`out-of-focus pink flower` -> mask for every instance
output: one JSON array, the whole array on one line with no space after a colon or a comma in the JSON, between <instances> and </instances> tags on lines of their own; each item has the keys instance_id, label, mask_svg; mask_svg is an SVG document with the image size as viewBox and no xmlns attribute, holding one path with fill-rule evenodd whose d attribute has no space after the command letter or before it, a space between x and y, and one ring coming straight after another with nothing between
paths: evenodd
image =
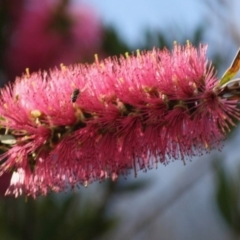
<instances>
[{"instance_id":1,"label":"out-of-focus pink flower","mask_svg":"<svg viewBox=\"0 0 240 240\"><path fill-rule=\"evenodd\" d=\"M12 36L9 47L6 51L6 59L8 71L12 77L22 74L26 68L30 68L31 71L35 71L41 69L47 69L55 66L61 63L68 64L85 60L93 56L100 47L102 32L101 24L96 14L93 9L82 4L73 3L73 1L59 0L31 0L22 13L18 24Z\"/></svg>"},{"instance_id":2,"label":"out-of-focus pink flower","mask_svg":"<svg viewBox=\"0 0 240 240\"><path fill-rule=\"evenodd\" d=\"M237 101L228 99L218 87L218 82L211 65L207 66L206 53L206 46L200 46L198 50L188 43L185 47L175 44L172 53L165 49L161 51L156 49L119 59L111 58L89 65L76 65L53 70L49 72L40 72L18 78L14 84L8 86L1 90L0 106L0 123L4 131L7 129L7 135L3 135L12 143L6 144L2 139L2 147L6 151L1 157L0 172L14 170L14 180L9 188L8 193L17 195L23 192L29 195L47 194L48 190L61 191L69 186L74 186L108 178L115 178L121 174L128 174L130 169L134 169L135 173L141 169L145 170L154 167L158 162L167 163L172 159L179 159L184 160L219 147L230 125L234 125L232 118L240 119L240 114L237 105Z\"/></svg>"}]
</instances>

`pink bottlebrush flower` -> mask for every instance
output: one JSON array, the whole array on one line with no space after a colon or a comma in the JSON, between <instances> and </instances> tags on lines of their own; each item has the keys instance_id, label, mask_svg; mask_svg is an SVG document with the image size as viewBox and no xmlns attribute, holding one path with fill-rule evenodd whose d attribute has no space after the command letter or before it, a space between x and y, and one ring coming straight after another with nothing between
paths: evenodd
<instances>
[{"instance_id":1,"label":"pink bottlebrush flower","mask_svg":"<svg viewBox=\"0 0 240 240\"><path fill-rule=\"evenodd\" d=\"M7 193L18 195L23 192L28 195L47 194L49 190L61 191L70 186L74 186L108 178L115 178L119 175L128 174L130 169L134 169L135 173L139 170L145 170L153 167L159 162L166 164L172 159L179 159L183 161L194 156L203 154L214 148L219 148L222 141L229 130L229 126L234 125L232 118L240 120L240 113L237 107L237 101L229 99L226 94L227 88L220 89L212 65L207 65L206 52L206 46L201 46L197 49L188 43L186 46L174 45L173 51L155 49L147 52L138 52L136 56L131 56L107 59L101 62L96 61L93 65L75 65L52 70L48 72L41 72L25 75L1 90L0 105L0 121L2 132L8 132L4 135L11 143L6 144L2 139L2 149L6 152L0 156L1 163L0 172L14 171L11 183Z\"/></svg>"},{"instance_id":2,"label":"pink bottlebrush flower","mask_svg":"<svg viewBox=\"0 0 240 240\"><path fill-rule=\"evenodd\" d=\"M68 65L74 62L83 61L87 60L91 56L99 49L102 36L102 27L99 19L93 9L82 4L76 3L74 5L73 1L57 0L31 0L22 12L19 22L15 27L15 32L13 32L9 46L6 52L6 62L8 70L12 77L19 75L27 68L31 68L31 71L36 71L40 69L47 69L63 63Z\"/></svg>"}]
</instances>

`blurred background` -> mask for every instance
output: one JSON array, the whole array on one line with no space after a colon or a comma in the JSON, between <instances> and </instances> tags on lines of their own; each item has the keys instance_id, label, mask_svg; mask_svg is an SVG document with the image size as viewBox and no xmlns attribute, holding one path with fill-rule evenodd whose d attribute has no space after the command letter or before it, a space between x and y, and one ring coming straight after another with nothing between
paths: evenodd
<instances>
[{"instance_id":1,"label":"blurred background","mask_svg":"<svg viewBox=\"0 0 240 240\"><path fill-rule=\"evenodd\" d=\"M240 154L239 150L240 140L240 130L238 126L231 132L221 151L215 151L187 162L186 166L179 160L165 166L159 164L157 168L147 172L139 172L136 179L132 174L126 179L121 177L115 182L94 183L87 188L82 187L76 191L40 197L36 200L21 198L3 197L8 184L11 176L5 175L0 178L0 239L7 240L21 239L26 240L56 239L61 240L115 239L113 240L134 239L192 240L213 239L225 240L230 239L240 239ZM208 44L208 56L216 67L219 78L230 64L240 45L240 2L236 0L198 0L194 1L124 0L119 1L105 0L0 0L0 80L1 86L21 75L28 67L31 72L55 67L62 63L66 65L79 62L94 62L94 53L98 53L99 58L131 52L137 49L167 48L171 49L174 41L184 44L188 38L196 47L201 43Z\"/></svg>"}]
</instances>

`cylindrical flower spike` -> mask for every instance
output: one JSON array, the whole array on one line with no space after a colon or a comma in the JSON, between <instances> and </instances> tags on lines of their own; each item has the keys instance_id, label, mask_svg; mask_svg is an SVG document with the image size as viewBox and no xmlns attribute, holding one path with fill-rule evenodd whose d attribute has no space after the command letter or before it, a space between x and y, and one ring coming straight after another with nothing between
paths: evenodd
<instances>
[{"instance_id":1,"label":"cylindrical flower spike","mask_svg":"<svg viewBox=\"0 0 240 240\"><path fill-rule=\"evenodd\" d=\"M158 162L165 163L172 159L180 159L184 161L189 158L219 147L234 119L240 119L240 113L237 107L237 100L228 99L227 94L223 94L225 90L219 87L217 78L211 65L207 65L206 52L206 46L201 46L197 49L188 43L186 46L174 45L173 51L155 49L151 51L139 53L135 55L117 58L111 58L89 65L76 65L53 70L25 75L1 90L0 105L0 122L5 141L1 140L1 147L4 151L0 158L1 162L0 173L13 171L13 177L7 194L13 194L17 196L23 193L34 196L41 194L47 194L49 190L61 191L70 186L74 186L108 178L115 178L119 175L128 173L131 168L136 172L141 169L145 170L154 167Z\"/></svg>"}]
</instances>

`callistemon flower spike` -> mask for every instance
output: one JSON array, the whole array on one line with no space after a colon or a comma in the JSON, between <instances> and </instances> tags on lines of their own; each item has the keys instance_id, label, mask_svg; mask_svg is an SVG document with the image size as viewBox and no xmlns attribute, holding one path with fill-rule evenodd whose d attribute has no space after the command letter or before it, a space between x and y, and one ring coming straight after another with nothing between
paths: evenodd
<instances>
[{"instance_id":1,"label":"callistemon flower spike","mask_svg":"<svg viewBox=\"0 0 240 240\"><path fill-rule=\"evenodd\" d=\"M240 113L237 107L238 99L233 99L237 96L239 87L222 86L214 73L213 67L207 63L206 54L207 46L200 45L198 49L187 43L185 47L175 44L172 51L155 49L143 52L138 51L136 55L126 54L126 58L109 58L103 61L96 60L92 65L76 65L50 70L49 72L27 73L1 90L0 104L1 146L3 153L0 158L1 163L0 172L13 172L12 179L6 194L13 194L17 196L23 193L35 197L40 194L47 194L50 190L59 191L81 184L85 185L91 182L108 178L114 179L121 175L127 175L132 168L136 174L138 170L146 170L156 166L158 162L166 164L173 159L180 159L184 162L194 156L209 152L212 148L221 148L221 142L234 124L234 120L240 120Z\"/></svg>"}]
</instances>

